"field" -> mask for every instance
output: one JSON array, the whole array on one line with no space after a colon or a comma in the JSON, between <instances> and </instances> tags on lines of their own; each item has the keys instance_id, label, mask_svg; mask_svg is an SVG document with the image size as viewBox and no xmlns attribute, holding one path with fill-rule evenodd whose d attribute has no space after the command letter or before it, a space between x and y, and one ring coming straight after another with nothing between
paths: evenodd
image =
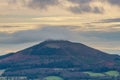
<instances>
[{"instance_id":1,"label":"field","mask_svg":"<svg viewBox=\"0 0 120 80\"><path fill-rule=\"evenodd\" d=\"M83 72L85 73L92 77L99 77L106 76L102 73L98 73L90 72Z\"/></svg>"},{"instance_id":2,"label":"field","mask_svg":"<svg viewBox=\"0 0 120 80\"><path fill-rule=\"evenodd\" d=\"M110 72L105 72L105 74L109 76L113 76L116 77L120 75L120 73L117 71L108 71Z\"/></svg>"},{"instance_id":3,"label":"field","mask_svg":"<svg viewBox=\"0 0 120 80\"><path fill-rule=\"evenodd\" d=\"M103 78L104 79L105 77L105 80L111 80L112 76L114 78L118 78L116 77L120 76L120 73L117 71L109 71L107 72L100 73L90 72L82 72L86 74L87 74L91 77L94 78L98 77L101 78L96 80L99 80ZM57 76L49 76L47 77L46 77L42 80L65 80L61 77Z\"/></svg>"},{"instance_id":4,"label":"field","mask_svg":"<svg viewBox=\"0 0 120 80\"><path fill-rule=\"evenodd\" d=\"M53 76L49 76L43 79L44 80L65 80L60 77L54 76Z\"/></svg>"},{"instance_id":5,"label":"field","mask_svg":"<svg viewBox=\"0 0 120 80\"><path fill-rule=\"evenodd\" d=\"M85 73L92 77L99 77L108 76L115 77L120 76L120 73L117 71L107 71L109 72L100 73L88 72L82 72Z\"/></svg>"}]
</instances>

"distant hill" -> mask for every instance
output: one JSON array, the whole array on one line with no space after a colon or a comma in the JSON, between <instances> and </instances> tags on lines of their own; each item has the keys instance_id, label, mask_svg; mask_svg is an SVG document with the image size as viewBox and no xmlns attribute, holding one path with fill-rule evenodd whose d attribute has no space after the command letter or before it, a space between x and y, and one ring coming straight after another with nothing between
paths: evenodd
<instances>
[{"instance_id":1,"label":"distant hill","mask_svg":"<svg viewBox=\"0 0 120 80\"><path fill-rule=\"evenodd\" d=\"M60 40L47 40L49 41L45 41L39 44L23 50L17 52L13 54L8 54L0 57L0 69L6 69L6 70L3 74L3 76L25 76L34 77L38 77L42 78L43 76L54 75L60 75L65 77L67 76L67 77L71 75L75 76L79 75L78 76L82 75L86 76L88 75L82 74L80 73L84 71L101 72L113 71L114 70L120 72L120 56L108 54L85 45L80 43L76 43L68 41ZM72 74L69 73L71 72ZM67 73L68 75L66 75Z\"/></svg>"}]
</instances>

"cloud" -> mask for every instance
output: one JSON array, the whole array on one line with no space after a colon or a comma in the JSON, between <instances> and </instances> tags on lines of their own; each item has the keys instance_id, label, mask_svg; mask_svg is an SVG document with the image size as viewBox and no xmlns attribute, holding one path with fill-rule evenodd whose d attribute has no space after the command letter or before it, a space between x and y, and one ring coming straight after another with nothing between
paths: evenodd
<instances>
[{"instance_id":1,"label":"cloud","mask_svg":"<svg viewBox=\"0 0 120 80\"><path fill-rule=\"evenodd\" d=\"M22 1L16 0L12 0L8 2L13 4L16 3L20 3L21 2L23 4L25 4L23 5L33 9L45 9L49 7L50 6L57 5L58 4L58 0L20 0Z\"/></svg>"},{"instance_id":2,"label":"cloud","mask_svg":"<svg viewBox=\"0 0 120 80\"><path fill-rule=\"evenodd\" d=\"M5 46L5 50L6 48L16 50L14 49L18 50L24 47L25 47L25 44L30 44L28 45L27 46L33 45L34 42L34 44L48 39L52 39L67 40L83 43L99 49L104 50L106 50L102 48L105 47L103 48L110 47L110 48L118 46L119 47L120 36L120 32L108 32L98 31L100 32L96 31L74 31L73 32L72 27L74 28L74 26L51 26L47 25L49 26L45 26L41 28L38 28L33 30L29 30L19 31L11 34L3 32L0 32L0 41L1 47ZM16 44L17 48L13 46L15 46ZM17 46L22 45L22 46L19 47Z\"/></svg>"},{"instance_id":3,"label":"cloud","mask_svg":"<svg viewBox=\"0 0 120 80\"><path fill-rule=\"evenodd\" d=\"M10 33L8 34L13 33L26 30L33 30L37 28L37 26L29 25L18 25L20 26L12 25L0 25L0 32L6 33Z\"/></svg>"},{"instance_id":4,"label":"cloud","mask_svg":"<svg viewBox=\"0 0 120 80\"><path fill-rule=\"evenodd\" d=\"M120 0L108 0L108 2L114 5L116 5L120 6Z\"/></svg>"},{"instance_id":5,"label":"cloud","mask_svg":"<svg viewBox=\"0 0 120 80\"><path fill-rule=\"evenodd\" d=\"M104 19L98 22L95 23L114 23L112 22L116 23L114 22L120 22L120 18L113 18L109 19Z\"/></svg>"},{"instance_id":6,"label":"cloud","mask_svg":"<svg viewBox=\"0 0 120 80\"><path fill-rule=\"evenodd\" d=\"M16 32L11 34L3 32L0 33L0 44L20 44L33 42L37 42L42 41L48 39L63 39L77 41L81 40L81 41L85 39L87 40L91 39L91 40L95 38L99 40L97 41L120 41L120 34L119 36L120 32L119 31L113 32L96 31L76 31L72 30L72 27L74 28L74 26L44 26L45 27L35 29L33 30L25 30Z\"/></svg>"},{"instance_id":7,"label":"cloud","mask_svg":"<svg viewBox=\"0 0 120 80\"><path fill-rule=\"evenodd\" d=\"M68 0L64 1L60 0L27 0L29 1L25 0L20 0L22 1L16 0L12 0L9 2L14 4L17 3L21 3L25 6L23 7L27 7L33 9L45 10L49 8L49 7L53 7L54 9L55 6L61 8L62 5L64 7L61 9L67 10L73 13L78 13L76 14L80 13L79 14L87 12L86 13L88 12L93 13L103 13L104 11L104 9L102 7L98 6L93 6L95 5L91 6L91 3L95 1L96 0ZM68 5L70 6L66 8L65 6ZM64 3L65 2L67 3Z\"/></svg>"},{"instance_id":8,"label":"cloud","mask_svg":"<svg viewBox=\"0 0 120 80\"><path fill-rule=\"evenodd\" d=\"M89 32L85 32L79 33L82 35L88 38L96 38L100 40L101 41L106 41L104 42L108 41L112 42L113 41L120 41L120 34L119 36L120 32L119 31L113 32L108 32L98 31L100 32L96 31L87 31Z\"/></svg>"},{"instance_id":9,"label":"cloud","mask_svg":"<svg viewBox=\"0 0 120 80\"><path fill-rule=\"evenodd\" d=\"M82 13L86 12L95 13L103 13L104 9L101 7L96 6L92 7L90 4L95 0L67 0L73 3L78 4L78 6L70 7L69 10L74 13Z\"/></svg>"},{"instance_id":10,"label":"cloud","mask_svg":"<svg viewBox=\"0 0 120 80\"><path fill-rule=\"evenodd\" d=\"M120 31L120 24L114 24L110 26L108 26L112 28L113 29L111 30L116 29L116 31Z\"/></svg>"},{"instance_id":11,"label":"cloud","mask_svg":"<svg viewBox=\"0 0 120 80\"><path fill-rule=\"evenodd\" d=\"M29 7L35 9L45 9L49 7L50 6L57 5L58 4L58 0L30 0L27 5Z\"/></svg>"},{"instance_id":12,"label":"cloud","mask_svg":"<svg viewBox=\"0 0 120 80\"><path fill-rule=\"evenodd\" d=\"M3 25L5 26L0 26L0 28L16 28L21 26L15 26Z\"/></svg>"},{"instance_id":13,"label":"cloud","mask_svg":"<svg viewBox=\"0 0 120 80\"><path fill-rule=\"evenodd\" d=\"M70 1L74 3L88 3L92 1L93 0L67 0Z\"/></svg>"},{"instance_id":14,"label":"cloud","mask_svg":"<svg viewBox=\"0 0 120 80\"><path fill-rule=\"evenodd\" d=\"M70 7L69 10L74 13L83 13L87 12L96 13L103 13L103 9L98 7L91 8L89 5L81 5L83 6L74 7Z\"/></svg>"},{"instance_id":15,"label":"cloud","mask_svg":"<svg viewBox=\"0 0 120 80\"><path fill-rule=\"evenodd\" d=\"M55 26L51 27L53 26L47 26L45 27L41 29L42 28L38 29L32 30L19 31L12 34L9 34L1 32L0 35L0 44L20 44L34 42L38 42L48 39L71 39L75 36L73 32L69 30L64 26L59 27L57 26Z\"/></svg>"}]
</instances>

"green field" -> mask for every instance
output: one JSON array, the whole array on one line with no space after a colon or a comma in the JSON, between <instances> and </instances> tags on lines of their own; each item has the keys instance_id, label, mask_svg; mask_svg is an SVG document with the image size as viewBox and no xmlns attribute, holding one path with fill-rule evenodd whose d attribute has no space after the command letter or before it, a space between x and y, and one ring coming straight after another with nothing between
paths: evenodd
<instances>
[{"instance_id":1,"label":"green field","mask_svg":"<svg viewBox=\"0 0 120 80\"><path fill-rule=\"evenodd\" d=\"M56 76L49 76L43 79L44 80L65 80L63 78Z\"/></svg>"},{"instance_id":2,"label":"green field","mask_svg":"<svg viewBox=\"0 0 120 80\"><path fill-rule=\"evenodd\" d=\"M102 73L89 72L82 72L85 73L92 77L99 77L106 76L110 76L115 77L120 76L120 73L117 71L110 71Z\"/></svg>"},{"instance_id":3,"label":"green field","mask_svg":"<svg viewBox=\"0 0 120 80\"><path fill-rule=\"evenodd\" d=\"M101 73L88 72L83 72L85 73L92 77L101 77L106 75Z\"/></svg>"},{"instance_id":4,"label":"green field","mask_svg":"<svg viewBox=\"0 0 120 80\"><path fill-rule=\"evenodd\" d=\"M106 75L116 77L120 75L120 73L117 71L110 71L103 73L106 74Z\"/></svg>"}]
</instances>

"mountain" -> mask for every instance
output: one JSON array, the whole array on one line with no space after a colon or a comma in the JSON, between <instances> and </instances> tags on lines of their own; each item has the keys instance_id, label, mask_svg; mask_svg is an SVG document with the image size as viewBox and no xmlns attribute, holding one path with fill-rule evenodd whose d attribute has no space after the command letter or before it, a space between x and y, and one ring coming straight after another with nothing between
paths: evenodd
<instances>
[{"instance_id":1,"label":"mountain","mask_svg":"<svg viewBox=\"0 0 120 80\"><path fill-rule=\"evenodd\" d=\"M21 76L38 77L42 77L50 75L60 75L65 77L67 76L68 78L68 75L65 74L68 74L73 76L81 75L88 76L84 74L81 74L81 72L85 71L100 72L113 71L111 70L119 71L120 73L120 56L116 55L112 55L87 46L83 44L79 43L72 42L63 40L47 40L49 41L45 41L39 44L23 50L17 52L13 54L5 55L0 57L0 69L5 69L5 72L1 75L6 76Z\"/></svg>"},{"instance_id":2,"label":"mountain","mask_svg":"<svg viewBox=\"0 0 120 80\"><path fill-rule=\"evenodd\" d=\"M14 53L10 53L0 56L0 59L3 59L8 57L14 55Z\"/></svg>"}]
</instances>

